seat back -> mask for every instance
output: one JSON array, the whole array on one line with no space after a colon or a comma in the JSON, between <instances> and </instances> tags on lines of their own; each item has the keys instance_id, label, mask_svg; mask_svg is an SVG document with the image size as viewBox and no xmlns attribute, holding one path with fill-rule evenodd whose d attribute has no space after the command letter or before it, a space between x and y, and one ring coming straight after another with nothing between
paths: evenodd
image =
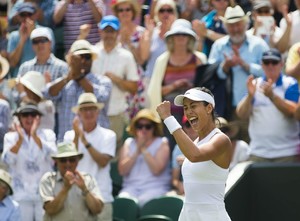
<instances>
[{"instance_id":1,"label":"seat back","mask_svg":"<svg viewBox=\"0 0 300 221\"><path fill-rule=\"evenodd\" d=\"M173 221L172 219L166 216L162 215L147 215L139 217L138 221Z\"/></svg>"},{"instance_id":2,"label":"seat back","mask_svg":"<svg viewBox=\"0 0 300 221\"><path fill-rule=\"evenodd\" d=\"M151 215L162 215L166 216L170 218L174 221L177 221L183 205L183 201L181 198L173 196L164 196L162 197L153 199L148 202L142 207L140 212L140 216Z\"/></svg>"},{"instance_id":3,"label":"seat back","mask_svg":"<svg viewBox=\"0 0 300 221\"><path fill-rule=\"evenodd\" d=\"M116 197L121 189L122 187L123 178L122 177L119 173L118 170L118 161L116 160L112 160L110 163L111 168L110 169L110 174L112 181L113 188L113 192L112 193L114 197Z\"/></svg>"},{"instance_id":4,"label":"seat back","mask_svg":"<svg viewBox=\"0 0 300 221\"><path fill-rule=\"evenodd\" d=\"M130 198L126 198L116 197L113 203L113 214L114 220L133 221L134 221L137 219L139 212L139 207L136 201Z\"/></svg>"}]
</instances>

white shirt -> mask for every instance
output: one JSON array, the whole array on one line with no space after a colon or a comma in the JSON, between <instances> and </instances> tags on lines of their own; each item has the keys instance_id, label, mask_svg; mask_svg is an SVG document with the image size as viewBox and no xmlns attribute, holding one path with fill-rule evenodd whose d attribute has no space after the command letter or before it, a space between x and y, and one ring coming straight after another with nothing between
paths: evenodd
<instances>
[{"instance_id":1,"label":"white shirt","mask_svg":"<svg viewBox=\"0 0 300 221\"><path fill-rule=\"evenodd\" d=\"M78 143L78 151L84 154L83 158L79 162L77 167L79 171L87 172L92 175L96 180L98 184L100 192L103 198L104 203L108 203L113 202L112 189L112 181L110 175L110 162L102 169L93 159L89 152L82 143L80 140ZM89 133L84 132L85 136L87 140L96 150L102 154L107 154L113 157L115 156L116 148L116 134L112 130L101 127L98 124L95 129ZM75 135L74 130L65 132L64 141L73 141Z\"/></svg>"},{"instance_id":2,"label":"white shirt","mask_svg":"<svg viewBox=\"0 0 300 221\"><path fill-rule=\"evenodd\" d=\"M4 146L2 158L5 163L8 164L8 169L12 177L13 181L14 199L18 201L24 200L28 201L33 200L40 200L39 191L39 185L40 179L44 173L48 172L53 170L53 161L51 157L56 151L56 145L55 143L56 139L55 134L52 130L46 129L37 129L37 135L40 139L42 143L42 148L41 150L32 137L28 137L23 129L24 138L23 142L17 154L10 151L11 148L15 145L19 138L18 132L9 132L5 134L4 139Z\"/></svg>"},{"instance_id":3,"label":"white shirt","mask_svg":"<svg viewBox=\"0 0 300 221\"><path fill-rule=\"evenodd\" d=\"M110 72L119 77L125 80L134 81L138 81L139 79L137 68L137 65L133 56L132 53L118 45L110 52L108 54L105 50L102 42L95 45L95 50L98 54L97 58L93 62L91 72L97 75L105 75L105 73ZM117 85L113 83L111 95L109 102L108 111L108 116L112 116L117 115L124 112L127 108L126 95L125 91L121 90Z\"/></svg>"},{"instance_id":4,"label":"white shirt","mask_svg":"<svg viewBox=\"0 0 300 221\"><path fill-rule=\"evenodd\" d=\"M40 102L39 101L38 106L39 110L43 113L43 117L42 115L41 120L39 128L49 129L54 130L55 122L55 107L52 101L50 100L44 100Z\"/></svg>"}]
</instances>

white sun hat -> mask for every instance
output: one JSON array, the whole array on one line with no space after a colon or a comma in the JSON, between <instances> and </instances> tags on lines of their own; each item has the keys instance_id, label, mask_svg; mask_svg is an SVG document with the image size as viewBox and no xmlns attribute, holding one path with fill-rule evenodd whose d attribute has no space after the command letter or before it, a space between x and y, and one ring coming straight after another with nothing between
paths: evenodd
<instances>
[{"instance_id":1,"label":"white sun hat","mask_svg":"<svg viewBox=\"0 0 300 221\"><path fill-rule=\"evenodd\" d=\"M20 79L20 83L22 84L30 90L41 98L43 98L42 91L46 85L45 79L42 73L35 71L27 71Z\"/></svg>"}]
</instances>

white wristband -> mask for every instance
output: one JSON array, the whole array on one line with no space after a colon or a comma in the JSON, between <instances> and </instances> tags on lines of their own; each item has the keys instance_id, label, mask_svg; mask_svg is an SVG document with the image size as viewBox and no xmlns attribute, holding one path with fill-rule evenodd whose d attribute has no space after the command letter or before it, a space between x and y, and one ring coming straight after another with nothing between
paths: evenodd
<instances>
[{"instance_id":1,"label":"white wristband","mask_svg":"<svg viewBox=\"0 0 300 221\"><path fill-rule=\"evenodd\" d=\"M173 135L173 132L181 128L182 128L182 127L175 118L174 116L171 116L167 117L164 121L164 123L168 129L171 135L172 133Z\"/></svg>"}]
</instances>

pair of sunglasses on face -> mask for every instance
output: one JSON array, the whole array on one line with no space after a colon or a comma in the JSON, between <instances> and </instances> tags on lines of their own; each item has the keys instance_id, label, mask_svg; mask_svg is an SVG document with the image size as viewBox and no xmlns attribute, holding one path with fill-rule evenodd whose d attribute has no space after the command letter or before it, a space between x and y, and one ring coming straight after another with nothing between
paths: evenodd
<instances>
[{"instance_id":1,"label":"pair of sunglasses on face","mask_svg":"<svg viewBox=\"0 0 300 221\"><path fill-rule=\"evenodd\" d=\"M139 123L135 125L135 128L139 130L142 130L144 128L147 130L149 130L153 128L153 124L141 124Z\"/></svg>"}]
</instances>

